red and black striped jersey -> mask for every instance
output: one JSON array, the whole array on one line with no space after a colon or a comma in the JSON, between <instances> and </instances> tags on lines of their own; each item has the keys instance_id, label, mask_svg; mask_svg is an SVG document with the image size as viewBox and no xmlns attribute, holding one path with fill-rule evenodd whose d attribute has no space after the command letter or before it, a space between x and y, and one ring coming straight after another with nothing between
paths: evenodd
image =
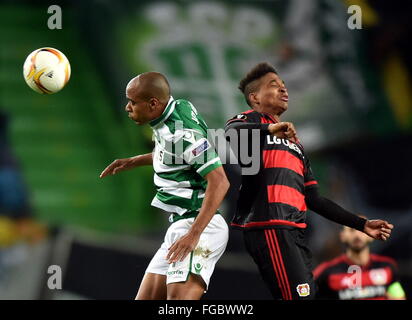
<instances>
[{"instance_id":1,"label":"red and black striped jersey","mask_svg":"<svg viewBox=\"0 0 412 320\"><path fill-rule=\"evenodd\" d=\"M344 254L330 261L320 264L313 272L317 287L317 298L322 299L347 300L387 300L387 290L390 285L398 281L396 262L392 258L371 254L369 262L364 266L357 266ZM354 266L358 267L357 270Z\"/></svg>"},{"instance_id":2,"label":"red and black striped jersey","mask_svg":"<svg viewBox=\"0 0 412 320\"><path fill-rule=\"evenodd\" d=\"M306 228L306 215L307 207L305 201L305 189L317 187L317 182L313 176L309 161L301 144L292 142L286 139L281 139L271 135L267 130L260 130L259 142L260 147L258 160L260 164L258 173L254 175L243 175L236 209L231 225L236 228L246 229L251 228L273 228L287 226L301 228ZM249 110L238 115L227 121L225 129L228 130L238 123L265 124L278 123L271 115ZM234 144L230 141L232 149ZM240 141L237 145L245 142ZM241 166L244 165L239 161Z\"/></svg>"}]
</instances>

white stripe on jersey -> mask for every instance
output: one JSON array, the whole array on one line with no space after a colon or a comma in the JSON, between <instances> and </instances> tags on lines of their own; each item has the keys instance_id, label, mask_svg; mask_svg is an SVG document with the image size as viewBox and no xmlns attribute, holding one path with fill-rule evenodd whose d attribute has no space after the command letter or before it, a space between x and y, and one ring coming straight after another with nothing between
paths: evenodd
<instances>
[{"instance_id":1,"label":"white stripe on jersey","mask_svg":"<svg viewBox=\"0 0 412 320\"><path fill-rule=\"evenodd\" d=\"M220 158L218 157L215 158L209 161L203 165L197 170L195 171L198 173L199 173L204 169L210 165L220 160Z\"/></svg>"},{"instance_id":2,"label":"white stripe on jersey","mask_svg":"<svg viewBox=\"0 0 412 320\"><path fill-rule=\"evenodd\" d=\"M163 188L161 188L157 191L163 192L179 197L189 199L191 199L193 194L193 189L183 188L165 187Z\"/></svg>"},{"instance_id":3,"label":"white stripe on jersey","mask_svg":"<svg viewBox=\"0 0 412 320\"><path fill-rule=\"evenodd\" d=\"M154 176L154 184L158 187L165 187L184 188L190 188L191 186L190 182L188 181L180 181L180 182L172 180L162 178L155 173Z\"/></svg>"},{"instance_id":4,"label":"white stripe on jersey","mask_svg":"<svg viewBox=\"0 0 412 320\"><path fill-rule=\"evenodd\" d=\"M168 212L175 213L182 215L187 212L187 209L174 205L165 204L156 197L154 197L151 203L152 206L156 207Z\"/></svg>"}]
</instances>

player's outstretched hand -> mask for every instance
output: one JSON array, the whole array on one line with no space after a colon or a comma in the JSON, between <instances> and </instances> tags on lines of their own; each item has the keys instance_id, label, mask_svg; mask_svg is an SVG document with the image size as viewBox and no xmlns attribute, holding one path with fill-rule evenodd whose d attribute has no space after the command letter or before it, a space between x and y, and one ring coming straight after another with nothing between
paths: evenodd
<instances>
[{"instance_id":1,"label":"player's outstretched hand","mask_svg":"<svg viewBox=\"0 0 412 320\"><path fill-rule=\"evenodd\" d=\"M193 251L196 247L199 240L200 236L195 235L190 232L188 232L188 233L176 241L169 249L169 251L166 258L167 259L169 264L172 263L179 261L183 261L189 253Z\"/></svg>"},{"instance_id":2,"label":"player's outstretched hand","mask_svg":"<svg viewBox=\"0 0 412 320\"><path fill-rule=\"evenodd\" d=\"M391 234L391 230L392 230L394 226L386 221L382 220L367 220L366 224L365 222L364 232L374 239L386 241L390 236Z\"/></svg>"},{"instance_id":3,"label":"player's outstretched hand","mask_svg":"<svg viewBox=\"0 0 412 320\"><path fill-rule=\"evenodd\" d=\"M104 169L100 175L100 179L108 175L115 175L117 172L133 168L135 165L133 158L126 158L122 159L118 159L114 161L108 166Z\"/></svg>"},{"instance_id":4,"label":"player's outstretched hand","mask_svg":"<svg viewBox=\"0 0 412 320\"><path fill-rule=\"evenodd\" d=\"M297 142L298 138L297 139L297 134L294 125L290 122L281 122L274 124L270 124L268 129L271 134L276 136L279 138L284 139L288 139L294 142Z\"/></svg>"}]
</instances>

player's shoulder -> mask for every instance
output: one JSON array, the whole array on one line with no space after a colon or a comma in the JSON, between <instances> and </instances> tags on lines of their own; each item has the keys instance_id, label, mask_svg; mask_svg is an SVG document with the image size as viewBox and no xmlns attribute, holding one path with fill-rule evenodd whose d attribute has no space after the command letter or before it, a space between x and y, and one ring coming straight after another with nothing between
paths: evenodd
<instances>
[{"instance_id":1,"label":"player's shoulder","mask_svg":"<svg viewBox=\"0 0 412 320\"><path fill-rule=\"evenodd\" d=\"M386 256L375 254L371 254L370 257L371 261L374 262L378 262L390 265L397 268L397 263L393 258Z\"/></svg>"},{"instance_id":2,"label":"player's shoulder","mask_svg":"<svg viewBox=\"0 0 412 320\"><path fill-rule=\"evenodd\" d=\"M261 122L261 114L258 112L252 109L240 113L234 116L227 121L226 124L227 125L234 122Z\"/></svg>"},{"instance_id":3,"label":"player's shoulder","mask_svg":"<svg viewBox=\"0 0 412 320\"><path fill-rule=\"evenodd\" d=\"M195 110L194 106L189 100L183 99L175 99L174 102L175 106L174 104L173 120L181 120L185 122L186 120L191 119ZM197 110L196 113L194 114L197 114Z\"/></svg>"},{"instance_id":4,"label":"player's shoulder","mask_svg":"<svg viewBox=\"0 0 412 320\"><path fill-rule=\"evenodd\" d=\"M332 269L333 268L341 264L345 263L345 257L344 255L340 255L340 256L324 262L320 264L313 270L313 274L316 280L318 278L323 274L326 273Z\"/></svg>"},{"instance_id":5,"label":"player's shoulder","mask_svg":"<svg viewBox=\"0 0 412 320\"><path fill-rule=\"evenodd\" d=\"M185 108L191 108L193 105L189 100L180 98L179 99L175 99L174 101L176 106L178 106L183 108L187 107Z\"/></svg>"},{"instance_id":6,"label":"player's shoulder","mask_svg":"<svg viewBox=\"0 0 412 320\"><path fill-rule=\"evenodd\" d=\"M202 116L198 112L194 106L189 100L183 99L175 99L174 101L175 105L174 110L172 115L169 119L169 123L172 127L177 129L177 126L180 125L184 131L188 131L187 130L195 132L199 135L204 136L208 128Z\"/></svg>"},{"instance_id":7,"label":"player's shoulder","mask_svg":"<svg viewBox=\"0 0 412 320\"><path fill-rule=\"evenodd\" d=\"M194 107L192 103L188 100L184 99L175 99L174 102L175 106L174 107L174 112L175 114L184 115L191 115L192 112Z\"/></svg>"}]
</instances>

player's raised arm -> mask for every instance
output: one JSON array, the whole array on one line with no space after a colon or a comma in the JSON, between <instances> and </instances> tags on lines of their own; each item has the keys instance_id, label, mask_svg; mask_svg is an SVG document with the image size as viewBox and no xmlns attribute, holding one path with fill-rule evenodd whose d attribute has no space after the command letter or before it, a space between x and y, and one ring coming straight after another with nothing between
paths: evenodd
<instances>
[{"instance_id":1,"label":"player's raised arm","mask_svg":"<svg viewBox=\"0 0 412 320\"><path fill-rule=\"evenodd\" d=\"M390 236L393 225L383 220L368 220L351 213L332 201L319 195L317 188L311 188L305 192L305 200L309 209L321 215L326 218L339 224L344 225L363 232L367 234L374 239L386 241Z\"/></svg>"},{"instance_id":2,"label":"player's raised arm","mask_svg":"<svg viewBox=\"0 0 412 320\"><path fill-rule=\"evenodd\" d=\"M104 169L100 175L100 179L108 175L114 175L118 172L135 168L141 166L148 165L152 165L153 162L152 153L147 153L149 154L140 155L132 157L122 159L118 159L114 160L111 164Z\"/></svg>"},{"instance_id":3,"label":"player's raised arm","mask_svg":"<svg viewBox=\"0 0 412 320\"><path fill-rule=\"evenodd\" d=\"M188 233L175 242L170 248L167 257L169 263L173 263L178 261L182 261L190 252L194 250L199 240L200 236L214 215L215 215L229 188L229 183L222 166L216 168L204 176L208 183L206 189L205 196L199 214L190 229Z\"/></svg>"}]
</instances>

